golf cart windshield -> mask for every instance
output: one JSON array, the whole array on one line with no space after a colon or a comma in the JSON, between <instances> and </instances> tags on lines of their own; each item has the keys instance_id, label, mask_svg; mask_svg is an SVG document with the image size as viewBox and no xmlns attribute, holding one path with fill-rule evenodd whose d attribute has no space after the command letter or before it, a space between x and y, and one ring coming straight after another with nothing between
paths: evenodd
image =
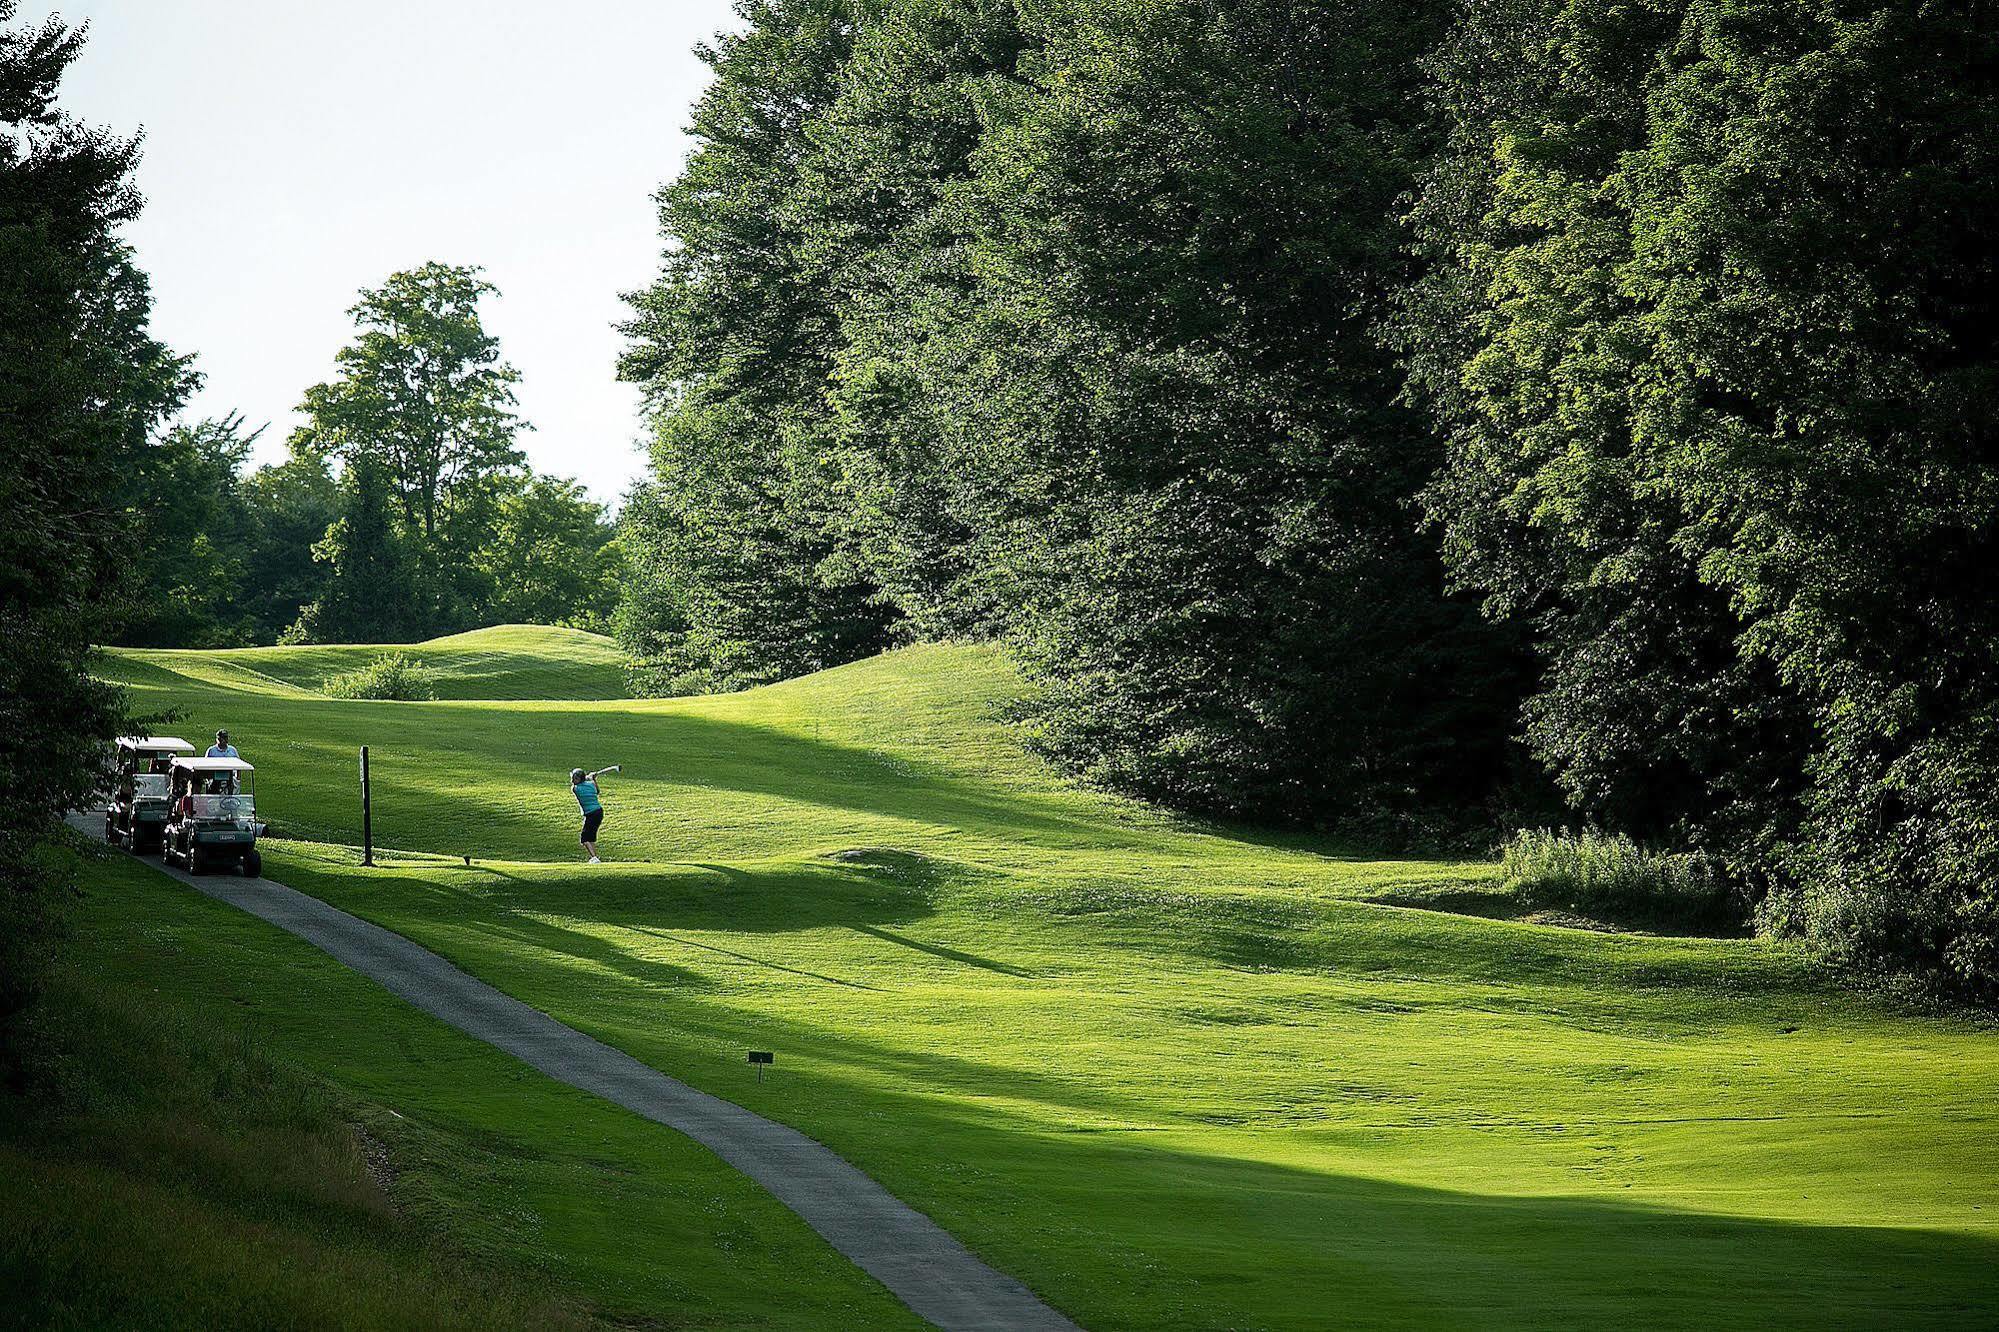
<instances>
[{"instance_id":1,"label":"golf cart windshield","mask_svg":"<svg viewBox=\"0 0 1999 1332\"><path fill-rule=\"evenodd\" d=\"M133 779L134 796L139 799L166 799L169 793L168 785L169 779L165 773L142 772L135 775Z\"/></svg>"},{"instance_id":2,"label":"golf cart windshield","mask_svg":"<svg viewBox=\"0 0 1999 1332\"><path fill-rule=\"evenodd\" d=\"M176 798L185 797L184 811L196 821L206 822L248 823L255 811L252 789L254 768L239 759L205 758L179 759L174 762L173 791Z\"/></svg>"},{"instance_id":3,"label":"golf cart windshield","mask_svg":"<svg viewBox=\"0 0 1999 1332\"><path fill-rule=\"evenodd\" d=\"M197 794L192 797L194 818L204 821L222 821L245 822L254 816L254 798L252 794L245 792L224 794Z\"/></svg>"}]
</instances>

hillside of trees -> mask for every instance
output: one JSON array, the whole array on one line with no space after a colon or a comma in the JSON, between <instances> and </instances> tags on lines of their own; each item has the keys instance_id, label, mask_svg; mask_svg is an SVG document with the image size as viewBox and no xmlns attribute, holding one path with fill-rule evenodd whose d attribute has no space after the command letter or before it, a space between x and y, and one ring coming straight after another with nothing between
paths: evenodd
<instances>
[{"instance_id":1,"label":"hillside of trees","mask_svg":"<svg viewBox=\"0 0 1999 1332\"><path fill-rule=\"evenodd\" d=\"M659 196L663 271L633 302L623 374L651 397L654 471L626 512L634 558L620 629L658 689L741 686L827 666L918 637L994 636L1012 643L1042 688L1023 719L1039 747L1085 777L1196 810L1410 842L1482 837L1506 821L1557 820L1708 853L1769 930L1804 935L1830 957L1937 973L1973 990L1999 991L1999 596L1995 584L1999 31L1971 5L1784 0L1476 0L1468 5L1101 0L745 0L745 29L716 43L690 162Z\"/></svg>"},{"instance_id":2,"label":"hillside of trees","mask_svg":"<svg viewBox=\"0 0 1999 1332\"><path fill-rule=\"evenodd\" d=\"M61 24L0 26L0 490L7 502L0 639L6 874L19 886L51 816L80 798L120 703L88 680L90 645L403 640L513 619L615 627L649 690L731 689L841 664L914 639L981 638L1009 643L1037 687L1016 718L1030 743L1082 778L1205 815L1314 828L1372 846L1487 848L1512 828L1566 825L1704 857L1762 929L1805 938L1826 957L1999 995L1999 348L1999 31L1970 4L1828 0L1419 0L1407 5L1184 0L743 0L739 28L713 45L690 158L658 195L662 269L631 301L620 374L646 394L653 456L615 521L573 484L526 467L511 369L477 313L492 290L476 270L429 262L361 293L327 381L305 388L285 461L252 468L246 422L184 418L199 363L151 338L147 284L122 241L137 145L72 120L56 98L81 37Z\"/></svg>"}]
</instances>

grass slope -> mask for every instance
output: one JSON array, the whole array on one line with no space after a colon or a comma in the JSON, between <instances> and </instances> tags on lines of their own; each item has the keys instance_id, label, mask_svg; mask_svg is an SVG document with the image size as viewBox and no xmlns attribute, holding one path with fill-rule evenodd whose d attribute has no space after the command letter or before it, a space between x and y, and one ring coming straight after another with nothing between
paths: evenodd
<instances>
[{"instance_id":1,"label":"grass slope","mask_svg":"<svg viewBox=\"0 0 1999 1332\"><path fill-rule=\"evenodd\" d=\"M550 1327L596 1322L672 1327L921 1326L889 1294L829 1249L791 1214L688 1140L544 1077L423 1015L305 944L128 860L102 855L88 863L77 931L58 982L31 1016L27 1084L0 1095L0 1326ZM363 1154L378 1150L392 1180L374 1179Z\"/></svg>"},{"instance_id":2,"label":"grass slope","mask_svg":"<svg viewBox=\"0 0 1999 1332\"><path fill-rule=\"evenodd\" d=\"M194 679L218 688L258 690L282 696L314 696L328 678L361 667L385 652L400 651L420 659L436 672L436 694L441 699L501 700L524 699L602 700L627 697L623 656L611 639L584 631L543 626L505 625L403 645L326 645L193 651L172 649L120 651L120 671L134 677Z\"/></svg>"},{"instance_id":3,"label":"grass slope","mask_svg":"<svg viewBox=\"0 0 1999 1332\"><path fill-rule=\"evenodd\" d=\"M355 838L354 747L374 746L377 841L405 852L366 872L344 846L273 844L273 874L419 940L494 983L678 1076L796 1124L835 1147L1090 1327L1531 1326L1560 1322L1846 1326L1991 1322L1999 1287L1999 1144L1992 1133L1999 1041L1989 1024L1914 1017L1824 987L1768 942L1594 934L1400 908L1392 902L1492 902L1491 866L1346 857L1301 840L1191 827L1055 782L989 721L990 706L1020 687L1002 658L986 649L925 647L743 695L662 701L364 704L302 699L263 685L115 659L141 707L182 706L198 729L228 723L260 770L261 802L284 829L336 844ZM604 842L621 863L580 867L564 770L617 761ZM748 1045L779 1050L778 1076L758 1087L739 1062Z\"/></svg>"}]
</instances>

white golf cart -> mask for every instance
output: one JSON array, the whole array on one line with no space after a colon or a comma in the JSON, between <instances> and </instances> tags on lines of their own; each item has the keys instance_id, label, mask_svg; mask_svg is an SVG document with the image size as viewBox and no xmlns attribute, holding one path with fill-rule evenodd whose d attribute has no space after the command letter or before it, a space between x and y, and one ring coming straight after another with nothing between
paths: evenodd
<instances>
[{"instance_id":1,"label":"white golf cart","mask_svg":"<svg viewBox=\"0 0 1999 1332\"><path fill-rule=\"evenodd\" d=\"M124 846L136 853L159 849L169 811L169 768L174 757L193 754L194 746L177 737L126 736L117 739L117 773L106 811L105 834L107 842Z\"/></svg>"},{"instance_id":2,"label":"white golf cart","mask_svg":"<svg viewBox=\"0 0 1999 1332\"><path fill-rule=\"evenodd\" d=\"M255 818L252 765L238 758L180 757L172 759L169 775L170 812L161 851L165 862L179 862L193 875L219 868L231 868L248 877L261 872L261 857L255 845L263 826Z\"/></svg>"}]
</instances>

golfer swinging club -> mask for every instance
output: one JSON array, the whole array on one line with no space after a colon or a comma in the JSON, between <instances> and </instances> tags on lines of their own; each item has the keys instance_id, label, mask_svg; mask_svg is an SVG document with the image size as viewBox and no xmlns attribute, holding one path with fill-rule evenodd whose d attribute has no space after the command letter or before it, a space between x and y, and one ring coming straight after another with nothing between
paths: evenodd
<instances>
[{"instance_id":1,"label":"golfer swinging club","mask_svg":"<svg viewBox=\"0 0 1999 1332\"><path fill-rule=\"evenodd\" d=\"M619 764L593 772L586 772L580 768L573 769L570 775L573 792L583 813L583 821L580 839L582 847L588 854L588 864L602 863L597 851L596 838L604 813L595 779L605 772L620 772Z\"/></svg>"}]
</instances>

